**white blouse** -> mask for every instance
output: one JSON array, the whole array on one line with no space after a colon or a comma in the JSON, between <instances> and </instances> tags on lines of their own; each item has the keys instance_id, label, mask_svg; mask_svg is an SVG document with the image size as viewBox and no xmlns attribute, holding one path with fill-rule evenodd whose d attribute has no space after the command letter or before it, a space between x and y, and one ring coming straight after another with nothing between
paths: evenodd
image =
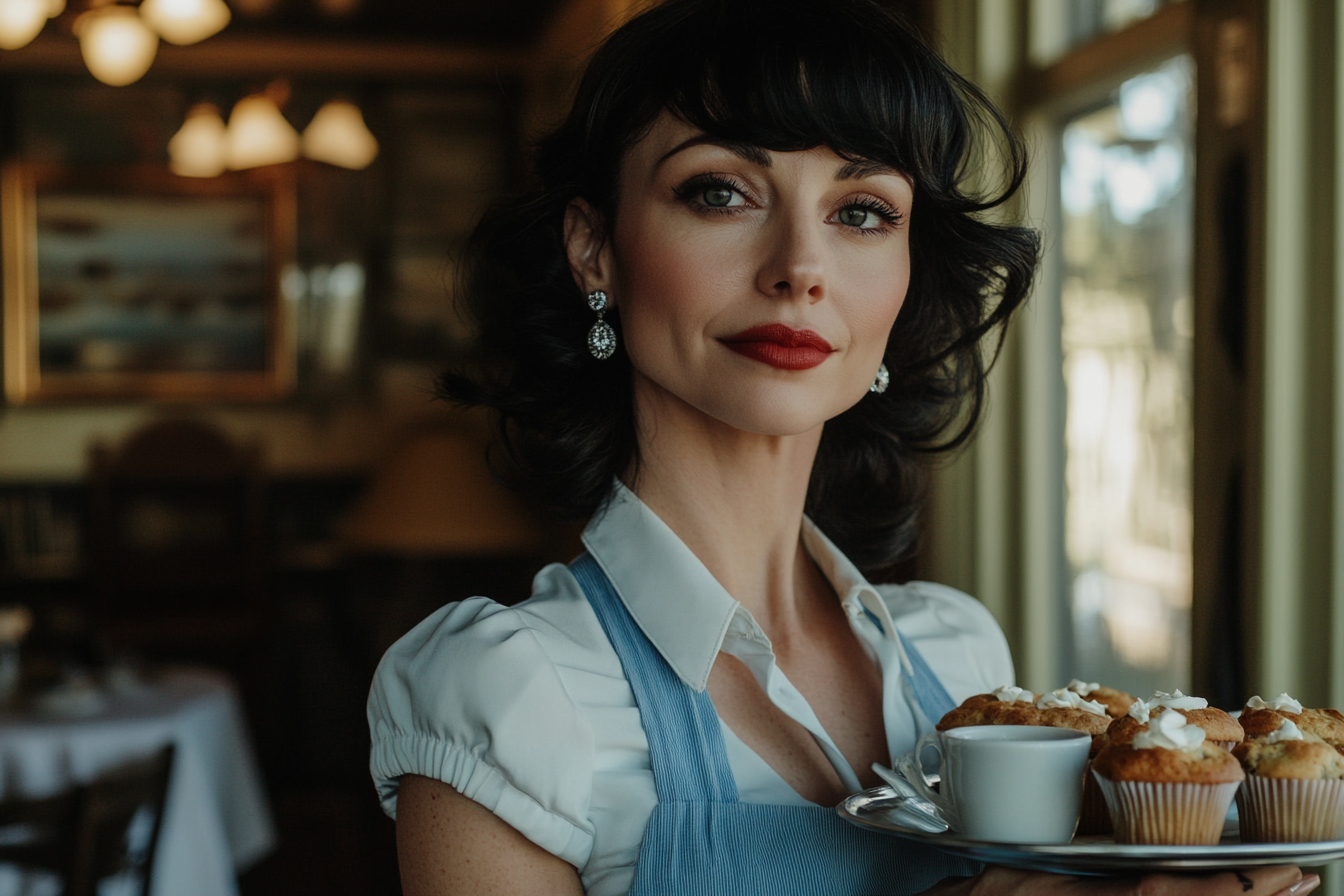
<instances>
[{"instance_id":1,"label":"white blouse","mask_svg":"<svg viewBox=\"0 0 1344 896\"><path fill-rule=\"evenodd\" d=\"M617 657L569 568L555 563L537 573L531 599L509 608L481 596L446 606L428 617L389 649L375 675L367 708L372 737L371 770L385 811L395 818L398 777L411 772L444 781L499 816L535 843L577 867L588 894L615 896L629 891L647 819L657 801L647 745L633 696ZM630 491L619 485L609 508L588 526L582 541L611 580L632 617L684 682L701 692L720 650L746 663L774 704L810 731L851 791L861 785L802 695L777 666L770 642L748 611L732 598L680 539ZM908 662L894 632L897 628L915 645L956 702L1015 681L1006 639L985 607L957 590L930 583L874 586L805 518L802 543L839 596L855 633L882 671L885 730L892 758L914 749L918 708L908 705L899 679ZM728 759L743 801L771 804L808 804L778 774L724 725Z\"/></svg>"}]
</instances>

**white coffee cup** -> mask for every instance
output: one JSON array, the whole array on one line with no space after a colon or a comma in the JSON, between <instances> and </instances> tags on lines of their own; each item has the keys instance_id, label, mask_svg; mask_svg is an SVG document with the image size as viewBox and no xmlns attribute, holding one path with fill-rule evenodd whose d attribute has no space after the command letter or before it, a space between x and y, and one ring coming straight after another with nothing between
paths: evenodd
<instances>
[{"instance_id":1,"label":"white coffee cup","mask_svg":"<svg viewBox=\"0 0 1344 896\"><path fill-rule=\"evenodd\" d=\"M996 842L1029 843L1067 843L1073 836L1080 814L1084 773L1092 737L1083 731L1039 726L973 726L927 735L918 742L913 762L904 763L905 769L914 769L912 785L939 808L955 832L973 839ZM941 782L936 793L920 768L920 758L927 749L936 749L940 756L939 771Z\"/></svg>"}]
</instances>

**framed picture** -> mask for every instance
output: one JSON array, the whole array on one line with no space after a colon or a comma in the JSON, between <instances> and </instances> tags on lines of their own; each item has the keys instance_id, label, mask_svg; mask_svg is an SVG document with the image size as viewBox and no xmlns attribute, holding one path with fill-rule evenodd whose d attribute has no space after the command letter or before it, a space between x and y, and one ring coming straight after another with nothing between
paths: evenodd
<instances>
[{"instance_id":1,"label":"framed picture","mask_svg":"<svg viewBox=\"0 0 1344 896\"><path fill-rule=\"evenodd\" d=\"M292 178L278 168L204 179L182 178L157 167L87 168L15 163L0 171L0 237L3 241L4 385L10 403L143 398L173 401L276 399L292 388L294 363L290 316L280 295L281 271L294 260L295 196Z\"/></svg>"}]
</instances>

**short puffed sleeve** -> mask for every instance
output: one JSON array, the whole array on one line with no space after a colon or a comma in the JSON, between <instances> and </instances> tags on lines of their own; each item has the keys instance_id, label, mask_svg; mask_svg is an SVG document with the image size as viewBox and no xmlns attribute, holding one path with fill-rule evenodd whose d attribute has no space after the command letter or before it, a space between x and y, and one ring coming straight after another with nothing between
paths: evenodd
<instances>
[{"instance_id":1,"label":"short puffed sleeve","mask_svg":"<svg viewBox=\"0 0 1344 896\"><path fill-rule=\"evenodd\" d=\"M370 692L368 712L372 743L370 766L384 810L395 818L398 777L415 773L442 781L491 811L541 847L581 868L587 862L593 847L593 828L589 820L593 772L593 734L589 724L570 698L538 635L527 623L527 614L480 597L442 607L389 648L378 668Z\"/></svg>"}]
</instances>

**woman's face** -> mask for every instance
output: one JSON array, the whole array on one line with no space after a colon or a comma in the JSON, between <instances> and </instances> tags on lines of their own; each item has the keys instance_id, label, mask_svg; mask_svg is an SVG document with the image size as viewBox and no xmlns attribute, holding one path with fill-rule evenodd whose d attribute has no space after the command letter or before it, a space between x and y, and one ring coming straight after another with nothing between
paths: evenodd
<instances>
[{"instance_id":1,"label":"woman's face","mask_svg":"<svg viewBox=\"0 0 1344 896\"><path fill-rule=\"evenodd\" d=\"M849 408L868 393L907 290L912 189L906 177L874 162L848 162L825 147L799 152L777 153L714 139L667 113L627 155L621 174L618 210L605 242L599 240L580 212L571 215L568 233L571 260L584 290L604 289L619 310L625 347L634 367L636 402L672 398L739 430L778 436L807 432Z\"/></svg>"}]
</instances>

